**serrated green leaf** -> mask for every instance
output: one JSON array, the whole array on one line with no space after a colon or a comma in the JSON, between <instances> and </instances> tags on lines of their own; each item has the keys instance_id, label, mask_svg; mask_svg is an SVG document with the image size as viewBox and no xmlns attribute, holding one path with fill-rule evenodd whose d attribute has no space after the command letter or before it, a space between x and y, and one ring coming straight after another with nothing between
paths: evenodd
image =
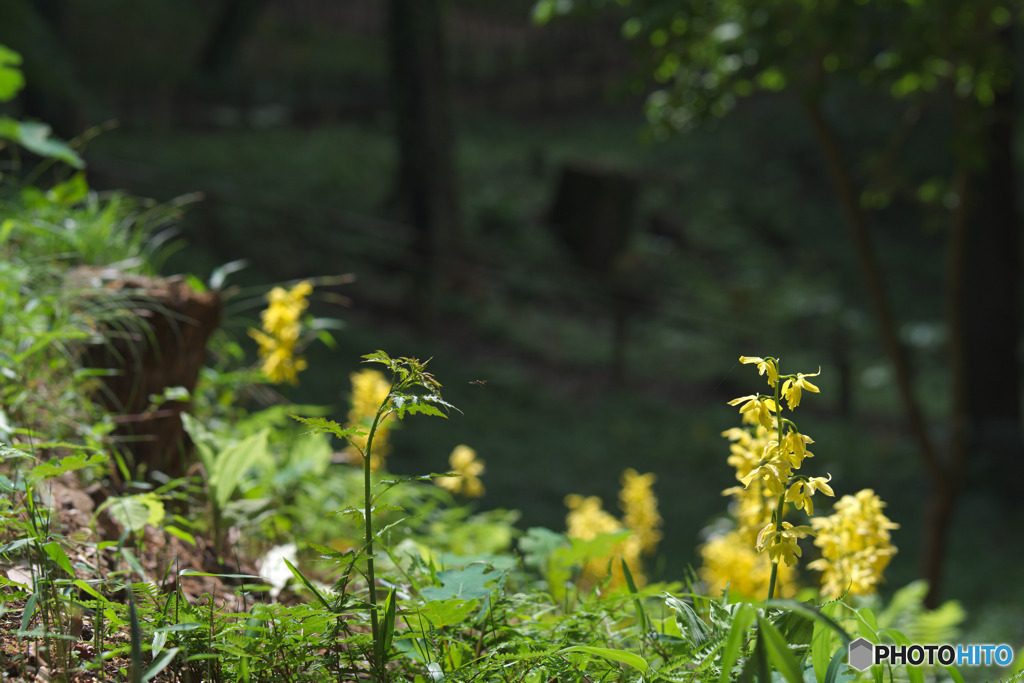
<instances>
[{"instance_id":1,"label":"serrated green leaf","mask_svg":"<svg viewBox=\"0 0 1024 683\"><path fill-rule=\"evenodd\" d=\"M664 597L666 603L676 614L675 619L682 636L686 639L692 650L698 650L711 642L712 630L699 616L688 603L665 592Z\"/></svg>"},{"instance_id":2,"label":"serrated green leaf","mask_svg":"<svg viewBox=\"0 0 1024 683\"><path fill-rule=\"evenodd\" d=\"M436 629L460 623L479 606L478 598L463 599L459 598L450 598L442 600L430 600L416 611L430 622Z\"/></svg>"},{"instance_id":3,"label":"serrated green leaf","mask_svg":"<svg viewBox=\"0 0 1024 683\"><path fill-rule=\"evenodd\" d=\"M462 568L442 571L437 573L437 578L441 583L441 587L431 586L421 589L420 594L428 600L445 600L453 598L464 600L489 597L493 589L486 587L500 577L503 573L494 571L488 572L488 566L481 563L474 563Z\"/></svg>"}]
</instances>

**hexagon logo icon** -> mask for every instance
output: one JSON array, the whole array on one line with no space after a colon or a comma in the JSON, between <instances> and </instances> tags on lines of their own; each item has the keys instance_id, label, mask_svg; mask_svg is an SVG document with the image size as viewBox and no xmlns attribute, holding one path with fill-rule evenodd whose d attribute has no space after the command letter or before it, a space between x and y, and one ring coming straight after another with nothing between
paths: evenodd
<instances>
[{"instance_id":1,"label":"hexagon logo icon","mask_svg":"<svg viewBox=\"0 0 1024 683\"><path fill-rule=\"evenodd\" d=\"M862 637L851 642L849 646L848 657L849 666L859 671L864 671L874 664L874 647L869 641Z\"/></svg>"}]
</instances>

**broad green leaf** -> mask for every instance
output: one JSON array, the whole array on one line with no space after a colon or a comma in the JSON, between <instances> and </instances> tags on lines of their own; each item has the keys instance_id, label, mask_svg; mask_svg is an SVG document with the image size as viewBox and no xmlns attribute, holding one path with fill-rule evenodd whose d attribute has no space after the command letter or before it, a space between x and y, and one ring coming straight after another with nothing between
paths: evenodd
<instances>
[{"instance_id":1,"label":"broad green leaf","mask_svg":"<svg viewBox=\"0 0 1024 683\"><path fill-rule=\"evenodd\" d=\"M559 653L577 652L584 653L600 657L631 666L642 674L646 673L649 667L648 662L642 657L636 654L626 651L607 648L581 645L582 646L573 646L559 650Z\"/></svg>"},{"instance_id":2,"label":"broad green leaf","mask_svg":"<svg viewBox=\"0 0 1024 683\"><path fill-rule=\"evenodd\" d=\"M51 137L51 127L47 124L36 122L23 122L7 117L0 117L0 138L5 138L17 143L37 155L62 161L77 169L82 169L85 165L80 156L69 146L64 142Z\"/></svg>"},{"instance_id":3,"label":"broad green leaf","mask_svg":"<svg viewBox=\"0 0 1024 683\"><path fill-rule=\"evenodd\" d=\"M52 541L43 545L42 548L51 559L62 569L73 578L75 577L74 571L72 567L69 559L65 552L56 541Z\"/></svg>"},{"instance_id":4,"label":"broad green leaf","mask_svg":"<svg viewBox=\"0 0 1024 683\"><path fill-rule=\"evenodd\" d=\"M209 474L208 483L214 495L214 503L222 510L241 481L245 472L258 463L267 463L271 461L268 446L269 430L265 429L223 450L214 457L213 468Z\"/></svg>"},{"instance_id":5,"label":"broad green leaf","mask_svg":"<svg viewBox=\"0 0 1024 683\"><path fill-rule=\"evenodd\" d=\"M20 54L0 44L0 102L10 101L25 85L24 77L19 66L23 62Z\"/></svg>"},{"instance_id":6,"label":"broad green leaf","mask_svg":"<svg viewBox=\"0 0 1024 683\"><path fill-rule=\"evenodd\" d=\"M493 590L486 586L500 577L502 573L494 571L487 572L488 567L480 563L474 563L462 568L442 571L437 573L437 578L443 584L439 587L431 586L423 588L420 592L422 596L428 600L443 600L454 598L465 600L477 598L487 598Z\"/></svg>"},{"instance_id":7,"label":"broad green leaf","mask_svg":"<svg viewBox=\"0 0 1024 683\"><path fill-rule=\"evenodd\" d=\"M460 623L479 606L479 599L464 599L452 598L445 600L432 600L424 604L417 612L425 618L436 628L440 628Z\"/></svg>"},{"instance_id":8,"label":"broad green leaf","mask_svg":"<svg viewBox=\"0 0 1024 683\"><path fill-rule=\"evenodd\" d=\"M819 683L824 681L832 656L832 650L835 639L831 628L823 621L815 620L811 643L811 661L817 679ZM829 617L833 617L836 610L837 603L830 603L821 607L821 613Z\"/></svg>"},{"instance_id":9,"label":"broad green leaf","mask_svg":"<svg viewBox=\"0 0 1024 683\"><path fill-rule=\"evenodd\" d=\"M719 678L719 683L729 683L732 679L732 669L739 656L741 648L746 639L747 630L757 614L757 609L747 603L742 603L733 614L731 626L727 634L724 648L722 652L721 667L721 674Z\"/></svg>"},{"instance_id":10,"label":"broad green leaf","mask_svg":"<svg viewBox=\"0 0 1024 683\"><path fill-rule=\"evenodd\" d=\"M781 633L764 617L758 615L758 633L759 645L763 644L767 658L789 683L804 683L800 665Z\"/></svg>"}]
</instances>

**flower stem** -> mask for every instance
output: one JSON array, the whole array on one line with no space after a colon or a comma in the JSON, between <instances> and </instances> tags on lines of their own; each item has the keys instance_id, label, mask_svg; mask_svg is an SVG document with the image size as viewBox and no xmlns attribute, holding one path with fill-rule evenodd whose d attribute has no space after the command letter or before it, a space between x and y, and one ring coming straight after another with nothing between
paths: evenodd
<instances>
[{"instance_id":1,"label":"flower stem","mask_svg":"<svg viewBox=\"0 0 1024 683\"><path fill-rule=\"evenodd\" d=\"M371 486L371 454L374 435L382 416L386 410L387 402L378 409L370 429L365 450L363 454L364 484L364 512L367 565L367 576L369 591L371 630L374 643L376 644L380 636L377 609L374 563Z\"/></svg>"},{"instance_id":2,"label":"flower stem","mask_svg":"<svg viewBox=\"0 0 1024 683\"><path fill-rule=\"evenodd\" d=\"M782 410L780 399L780 388L782 380L781 376L775 381L774 392L774 399L776 411L776 419L777 429L776 440L777 456L781 460L783 419L781 414ZM775 534L781 533L782 528L782 517L784 512L785 498L785 490L779 498L774 516L775 524ZM768 592L768 601L774 598L778 567L778 561L773 561L771 569Z\"/></svg>"}]
</instances>

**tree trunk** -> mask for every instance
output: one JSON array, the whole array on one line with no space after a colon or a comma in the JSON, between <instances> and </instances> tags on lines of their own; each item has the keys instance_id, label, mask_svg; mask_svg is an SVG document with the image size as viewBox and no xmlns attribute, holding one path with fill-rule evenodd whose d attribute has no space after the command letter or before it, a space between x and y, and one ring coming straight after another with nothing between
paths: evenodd
<instances>
[{"instance_id":1,"label":"tree trunk","mask_svg":"<svg viewBox=\"0 0 1024 683\"><path fill-rule=\"evenodd\" d=\"M202 74L213 77L219 77L237 54L240 47L259 15L266 0L226 0L201 51L198 66Z\"/></svg>"},{"instance_id":2,"label":"tree trunk","mask_svg":"<svg viewBox=\"0 0 1024 683\"><path fill-rule=\"evenodd\" d=\"M389 22L393 97L399 152L398 195L406 216L413 228L411 268L413 275L410 301L413 317L424 328L430 328L436 316L441 278L450 276L461 234L454 168L449 96L444 50L441 0L391 0Z\"/></svg>"},{"instance_id":3,"label":"tree trunk","mask_svg":"<svg viewBox=\"0 0 1024 683\"><path fill-rule=\"evenodd\" d=\"M1020 479L1024 474L1024 445L1021 434L1020 365L1018 359L1020 340L1020 221L1016 203L1017 181L1014 158L1015 140L1014 128L1015 108L1011 87L996 93L994 105L984 113L981 144L985 146L985 167L979 175L970 227L965 237L965 263L961 310L964 341L962 350L965 373L967 444L975 462L981 464L971 473L994 483L1005 502L1015 502ZM1009 53L1009 33L1004 31L1001 36Z\"/></svg>"}]
</instances>

